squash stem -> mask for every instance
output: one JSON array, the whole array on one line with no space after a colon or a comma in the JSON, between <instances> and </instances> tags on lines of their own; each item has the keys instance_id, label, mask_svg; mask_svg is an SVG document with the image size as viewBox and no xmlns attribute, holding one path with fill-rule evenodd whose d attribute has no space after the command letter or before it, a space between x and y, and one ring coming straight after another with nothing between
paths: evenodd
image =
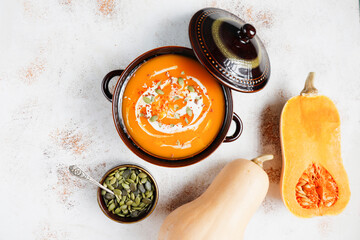
<instances>
[{"instance_id":1,"label":"squash stem","mask_svg":"<svg viewBox=\"0 0 360 240\"><path fill-rule=\"evenodd\" d=\"M315 74L314 72L310 72L306 80L304 88L301 92L300 95L307 95L311 96L316 95L318 94L318 90L314 87L314 78Z\"/></svg>"},{"instance_id":2,"label":"squash stem","mask_svg":"<svg viewBox=\"0 0 360 240\"><path fill-rule=\"evenodd\" d=\"M271 154L264 154L266 155L262 155L255 158L251 160L253 162L262 168L263 168L263 162L270 160L271 160L275 157Z\"/></svg>"}]
</instances>

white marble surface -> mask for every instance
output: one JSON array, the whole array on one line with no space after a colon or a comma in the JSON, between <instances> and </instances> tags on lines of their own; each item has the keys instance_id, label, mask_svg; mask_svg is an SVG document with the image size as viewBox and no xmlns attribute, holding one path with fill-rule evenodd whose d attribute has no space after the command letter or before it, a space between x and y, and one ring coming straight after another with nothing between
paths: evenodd
<instances>
[{"instance_id":1,"label":"white marble surface","mask_svg":"<svg viewBox=\"0 0 360 240\"><path fill-rule=\"evenodd\" d=\"M0 188L0 239L136 239L156 239L157 232L165 216L176 207L193 199L204 191L213 178L226 163L237 158L251 158L262 153L274 153L277 159L265 166L270 175L271 185L267 197L247 227L244 239L360 239L360 151L360 41L359 2L355 0L262 1L258 0L229 1L221 0L181 1L119 0L1 0L0 5ZM190 46L187 31L190 18L197 10L208 6L223 8L232 12L255 26L269 53L272 66L272 75L269 83L263 91L253 94L234 93L235 110L242 118L245 128L241 138L235 142L222 145L214 154L202 162L186 168L171 169L154 166L141 160L128 150L117 134L112 120L111 105L103 96L100 90L100 83L104 75L111 70L126 67L135 57L152 48L168 45ZM316 83L320 92L332 98L338 107L342 122L342 155L349 178L352 195L346 210L338 216L300 219L288 212L281 201L278 181L281 165L278 129L280 111L288 98L298 94L309 71L317 72ZM118 224L106 218L100 210L96 201L96 188L68 176L67 167L71 164L78 164L98 179L110 168L121 163L135 163L144 166L156 177L160 188L160 197L158 206L152 215L140 223L129 225Z\"/></svg>"}]
</instances>

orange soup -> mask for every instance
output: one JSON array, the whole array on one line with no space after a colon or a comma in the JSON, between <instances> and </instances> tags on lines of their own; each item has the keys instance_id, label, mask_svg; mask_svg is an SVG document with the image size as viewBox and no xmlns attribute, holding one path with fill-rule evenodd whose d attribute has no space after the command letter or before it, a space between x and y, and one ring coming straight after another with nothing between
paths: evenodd
<instances>
[{"instance_id":1,"label":"orange soup","mask_svg":"<svg viewBox=\"0 0 360 240\"><path fill-rule=\"evenodd\" d=\"M131 77L126 87L123 98L122 111L123 118L128 132L136 143L152 155L163 158L172 159L179 159L188 157L200 152L213 142L223 124L225 109L224 95L220 84L204 69L200 63L190 58L173 54L168 54L153 58L141 65Z\"/></svg>"}]
</instances>

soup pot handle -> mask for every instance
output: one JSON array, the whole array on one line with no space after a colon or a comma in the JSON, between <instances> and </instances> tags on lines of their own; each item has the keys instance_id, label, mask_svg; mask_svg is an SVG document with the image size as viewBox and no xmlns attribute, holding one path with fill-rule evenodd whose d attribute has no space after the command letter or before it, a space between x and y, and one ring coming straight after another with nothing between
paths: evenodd
<instances>
[{"instance_id":1,"label":"soup pot handle","mask_svg":"<svg viewBox=\"0 0 360 240\"><path fill-rule=\"evenodd\" d=\"M120 76L124 70L114 70L105 75L105 76L102 81L102 91L105 97L108 101L112 102L112 99L113 95L110 91L109 88L109 84L112 78L118 76Z\"/></svg>"},{"instance_id":2,"label":"soup pot handle","mask_svg":"<svg viewBox=\"0 0 360 240\"><path fill-rule=\"evenodd\" d=\"M238 139L242 133L243 128L243 124L239 116L235 113L233 113L233 119L232 119L235 123L236 124L236 128L234 134L230 136L226 136L226 139L225 137L224 142L232 142Z\"/></svg>"}]
</instances>

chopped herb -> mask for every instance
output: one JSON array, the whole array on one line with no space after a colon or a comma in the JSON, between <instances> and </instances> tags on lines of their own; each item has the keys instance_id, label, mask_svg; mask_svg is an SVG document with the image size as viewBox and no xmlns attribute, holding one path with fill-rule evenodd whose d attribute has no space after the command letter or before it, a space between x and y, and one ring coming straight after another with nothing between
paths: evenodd
<instances>
[{"instance_id":1,"label":"chopped herb","mask_svg":"<svg viewBox=\"0 0 360 240\"><path fill-rule=\"evenodd\" d=\"M188 87L187 85L187 89L191 92L195 92L195 91L194 87L189 85Z\"/></svg>"},{"instance_id":2,"label":"chopped herb","mask_svg":"<svg viewBox=\"0 0 360 240\"><path fill-rule=\"evenodd\" d=\"M188 106L186 109L186 113L191 117L192 115L192 111Z\"/></svg>"},{"instance_id":3,"label":"chopped herb","mask_svg":"<svg viewBox=\"0 0 360 240\"><path fill-rule=\"evenodd\" d=\"M143 97L143 101L148 104L152 103L151 102L151 99L147 97Z\"/></svg>"},{"instance_id":4,"label":"chopped herb","mask_svg":"<svg viewBox=\"0 0 360 240\"><path fill-rule=\"evenodd\" d=\"M161 85L161 81L159 81L156 85L156 87L159 87Z\"/></svg>"},{"instance_id":5,"label":"chopped herb","mask_svg":"<svg viewBox=\"0 0 360 240\"><path fill-rule=\"evenodd\" d=\"M151 103L154 102L155 97L152 95L151 96Z\"/></svg>"},{"instance_id":6,"label":"chopped herb","mask_svg":"<svg viewBox=\"0 0 360 240\"><path fill-rule=\"evenodd\" d=\"M181 75L184 75L186 73L183 71L182 70Z\"/></svg>"},{"instance_id":7,"label":"chopped herb","mask_svg":"<svg viewBox=\"0 0 360 240\"><path fill-rule=\"evenodd\" d=\"M184 85L184 79L181 77L179 77L178 79L178 83L182 88Z\"/></svg>"},{"instance_id":8,"label":"chopped herb","mask_svg":"<svg viewBox=\"0 0 360 240\"><path fill-rule=\"evenodd\" d=\"M175 96L174 99L175 101L179 99L180 97L179 96Z\"/></svg>"},{"instance_id":9,"label":"chopped herb","mask_svg":"<svg viewBox=\"0 0 360 240\"><path fill-rule=\"evenodd\" d=\"M179 119L180 117L181 116L177 113L174 114L175 119Z\"/></svg>"},{"instance_id":10,"label":"chopped herb","mask_svg":"<svg viewBox=\"0 0 360 240\"><path fill-rule=\"evenodd\" d=\"M180 141L178 139L176 143L179 147L180 145Z\"/></svg>"},{"instance_id":11,"label":"chopped herb","mask_svg":"<svg viewBox=\"0 0 360 240\"><path fill-rule=\"evenodd\" d=\"M185 118L185 119L186 124L190 123L189 122L187 118Z\"/></svg>"},{"instance_id":12,"label":"chopped herb","mask_svg":"<svg viewBox=\"0 0 360 240\"><path fill-rule=\"evenodd\" d=\"M162 127L162 123L159 122L158 125L160 127Z\"/></svg>"},{"instance_id":13,"label":"chopped herb","mask_svg":"<svg viewBox=\"0 0 360 240\"><path fill-rule=\"evenodd\" d=\"M140 113L139 116L142 117L145 115L142 113Z\"/></svg>"},{"instance_id":14,"label":"chopped herb","mask_svg":"<svg viewBox=\"0 0 360 240\"><path fill-rule=\"evenodd\" d=\"M180 109L179 108L179 107L176 103L174 106L175 111L176 110Z\"/></svg>"},{"instance_id":15,"label":"chopped herb","mask_svg":"<svg viewBox=\"0 0 360 240\"><path fill-rule=\"evenodd\" d=\"M155 91L156 93L160 95L164 95L164 92L160 89L158 87Z\"/></svg>"},{"instance_id":16,"label":"chopped herb","mask_svg":"<svg viewBox=\"0 0 360 240\"><path fill-rule=\"evenodd\" d=\"M150 120L152 122L156 121L158 118L158 117L159 116L155 115L151 117Z\"/></svg>"},{"instance_id":17,"label":"chopped herb","mask_svg":"<svg viewBox=\"0 0 360 240\"><path fill-rule=\"evenodd\" d=\"M174 127L175 125L174 124L170 124L170 127Z\"/></svg>"},{"instance_id":18,"label":"chopped herb","mask_svg":"<svg viewBox=\"0 0 360 240\"><path fill-rule=\"evenodd\" d=\"M187 96L184 100L184 102L187 102L189 99Z\"/></svg>"}]
</instances>

